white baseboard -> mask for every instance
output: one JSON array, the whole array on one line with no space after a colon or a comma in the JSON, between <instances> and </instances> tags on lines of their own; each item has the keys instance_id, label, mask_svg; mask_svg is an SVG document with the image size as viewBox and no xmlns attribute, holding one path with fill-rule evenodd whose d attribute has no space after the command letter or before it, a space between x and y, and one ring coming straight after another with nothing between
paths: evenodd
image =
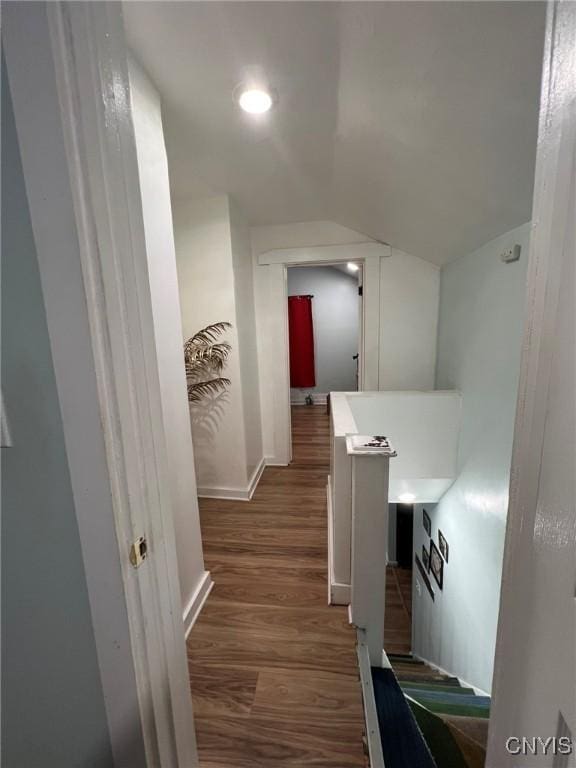
<instances>
[{"instance_id":1,"label":"white baseboard","mask_svg":"<svg viewBox=\"0 0 576 768\"><path fill-rule=\"evenodd\" d=\"M328 393L310 393L313 401L313 405L326 405ZM290 399L291 405L305 405L307 393L291 394L291 398Z\"/></svg>"},{"instance_id":2,"label":"white baseboard","mask_svg":"<svg viewBox=\"0 0 576 768\"><path fill-rule=\"evenodd\" d=\"M370 768L385 768L380 731L378 720L369 654L364 630L357 629L357 650L358 666L362 692L366 738L369 756ZM385 655L383 652L383 666L386 666L384 662Z\"/></svg>"},{"instance_id":3,"label":"white baseboard","mask_svg":"<svg viewBox=\"0 0 576 768\"><path fill-rule=\"evenodd\" d=\"M346 606L350 604L351 600L351 589L350 585L340 583L331 581L330 584L330 604L337 605L342 605Z\"/></svg>"},{"instance_id":4,"label":"white baseboard","mask_svg":"<svg viewBox=\"0 0 576 768\"><path fill-rule=\"evenodd\" d=\"M214 585L211 575L209 571L205 571L199 583L183 613L183 618L185 633L185 637L187 638L199 615L206 600Z\"/></svg>"},{"instance_id":5,"label":"white baseboard","mask_svg":"<svg viewBox=\"0 0 576 768\"><path fill-rule=\"evenodd\" d=\"M329 475L326 489L327 497L328 533L328 603L336 605L349 605L351 600L351 585L339 583L335 581L333 564L333 520L332 503L331 478Z\"/></svg>"},{"instance_id":6,"label":"white baseboard","mask_svg":"<svg viewBox=\"0 0 576 768\"><path fill-rule=\"evenodd\" d=\"M197 491L198 497L205 498L211 498L227 500L232 500L249 501L252 497L256 489L262 474L268 463L263 457L253 472L249 482L247 486L234 488L224 487L198 486Z\"/></svg>"},{"instance_id":7,"label":"white baseboard","mask_svg":"<svg viewBox=\"0 0 576 768\"><path fill-rule=\"evenodd\" d=\"M472 688L477 696L491 697L491 694L472 684L450 671L443 668L437 664L425 658L414 652L412 652L412 656L417 660L421 661L442 674L451 677L456 677L463 687Z\"/></svg>"},{"instance_id":8,"label":"white baseboard","mask_svg":"<svg viewBox=\"0 0 576 768\"><path fill-rule=\"evenodd\" d=\"M263 456L258 464L254 470L250 479L248 487L249 497L247 498L251 499L256 489L266 466L266 462Z\"/></svg>"}]
</instances>

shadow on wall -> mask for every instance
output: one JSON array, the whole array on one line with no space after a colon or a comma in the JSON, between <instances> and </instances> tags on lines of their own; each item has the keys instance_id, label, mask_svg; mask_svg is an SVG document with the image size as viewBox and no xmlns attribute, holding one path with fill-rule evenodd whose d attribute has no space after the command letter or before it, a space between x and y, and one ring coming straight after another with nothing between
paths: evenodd
<instances>
[{"instance_id":1,"label":"shadow on wall","mask_svg":"<svg viewBox=\"0 0 576 768\"><path fill-rule=\"evenodd\" d=\"M229 394L227 390L213 395L207 396L200 402L189 403L189 409L196 453L201 452L205 458L212 456L216 459L215 449L216 443L216 436L223 421L227 406L229 402ZM204 466L204 483L213 482L217 477L215 464L213 465L206 460L208 467L208 475Z\"/></svg>"}]
</instances>

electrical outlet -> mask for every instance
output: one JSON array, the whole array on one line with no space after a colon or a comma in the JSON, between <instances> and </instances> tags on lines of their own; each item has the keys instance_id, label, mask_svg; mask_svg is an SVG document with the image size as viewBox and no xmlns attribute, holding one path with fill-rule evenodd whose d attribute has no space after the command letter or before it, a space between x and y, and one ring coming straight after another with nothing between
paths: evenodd
<instances>
[{"instance_id":1,"label":"electrical outlet","mask_svg":"<svg viewBox=\"0 0 576 768\"><path fill-rule=\"evenodd\" d=\"M515 244L514 246L508 249L501 253L500 258L503 263L512 263L518 261L520 258L521 251L521 247L519 244Z\"/></svg>"}]
</instances>

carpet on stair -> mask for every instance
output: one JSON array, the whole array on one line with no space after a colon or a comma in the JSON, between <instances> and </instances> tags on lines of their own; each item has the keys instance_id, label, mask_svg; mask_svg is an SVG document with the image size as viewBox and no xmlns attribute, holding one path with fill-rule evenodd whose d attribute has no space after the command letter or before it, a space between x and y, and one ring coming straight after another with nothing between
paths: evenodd
<instances>
[{"instance_id":1,"label":"carpet on stair","mask_svg":"<svg viewBox=\"0 0 576 768\"><path fill-rule=\"evenodd\" d=\"M442 768L435 763L404 695L391 669L372 668L372 676L385 768Z\"/></svg>"},{"instance_id":2,"label":"carpet on stair","mask_svg":"<svg viewBox=\"0 0 576 768\"><path fill-rule=\"evenodd\" d=\"M459 695L457 694L468 695L475 695L473 688L464 687L457 685L444 685L440 682L421 682L401 681L400 684L401 688L407 692L414 691L427 691L444 692Z\"/></svg>"},{"instance_id":3,"label":"carpet on stair","mask_svg":"<svg viewBox=\"0 0 576 768\"><path fill-rule=\"evenodd\" d=\"M489 710L490 706L490 698L478 696L473 692L471 694L463 692L461 688L454 687L453 691L439 690L430 689L426 690L422 689L412 689L411 695L415 698L441 703L452 704L462 707L471 706Z\"/></svg>"},{"instance_id":4,"label":"carpet on stair","mask_svg":"<svg viewBox=\"0 0 576 768\"><path fill-rule=\"evenodd\" d=\"M438 768L470 768L457 741L446 723L439 717L415 701L410 701L410 706L422 734Z\"/></svg>"}]
</instances>

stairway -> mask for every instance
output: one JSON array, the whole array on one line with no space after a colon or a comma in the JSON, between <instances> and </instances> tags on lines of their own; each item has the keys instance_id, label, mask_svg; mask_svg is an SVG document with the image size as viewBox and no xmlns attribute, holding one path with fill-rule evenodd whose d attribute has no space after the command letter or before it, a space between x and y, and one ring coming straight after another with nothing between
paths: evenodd
<instances>
[{"instance_id":1,"label":"stairway","mask_svg":"<svg viewBox=\"0 0 576 768\"><path fill-rule=\"evenodd\" d=\"M389 660L401 690L404 694L420 730L438 768L483 768L485 762L486 744L490 707L490 697L477 696L473 689L461 686L457 678L445 675L409 655L388 655Z\"/></svg>"}]
</instances>

